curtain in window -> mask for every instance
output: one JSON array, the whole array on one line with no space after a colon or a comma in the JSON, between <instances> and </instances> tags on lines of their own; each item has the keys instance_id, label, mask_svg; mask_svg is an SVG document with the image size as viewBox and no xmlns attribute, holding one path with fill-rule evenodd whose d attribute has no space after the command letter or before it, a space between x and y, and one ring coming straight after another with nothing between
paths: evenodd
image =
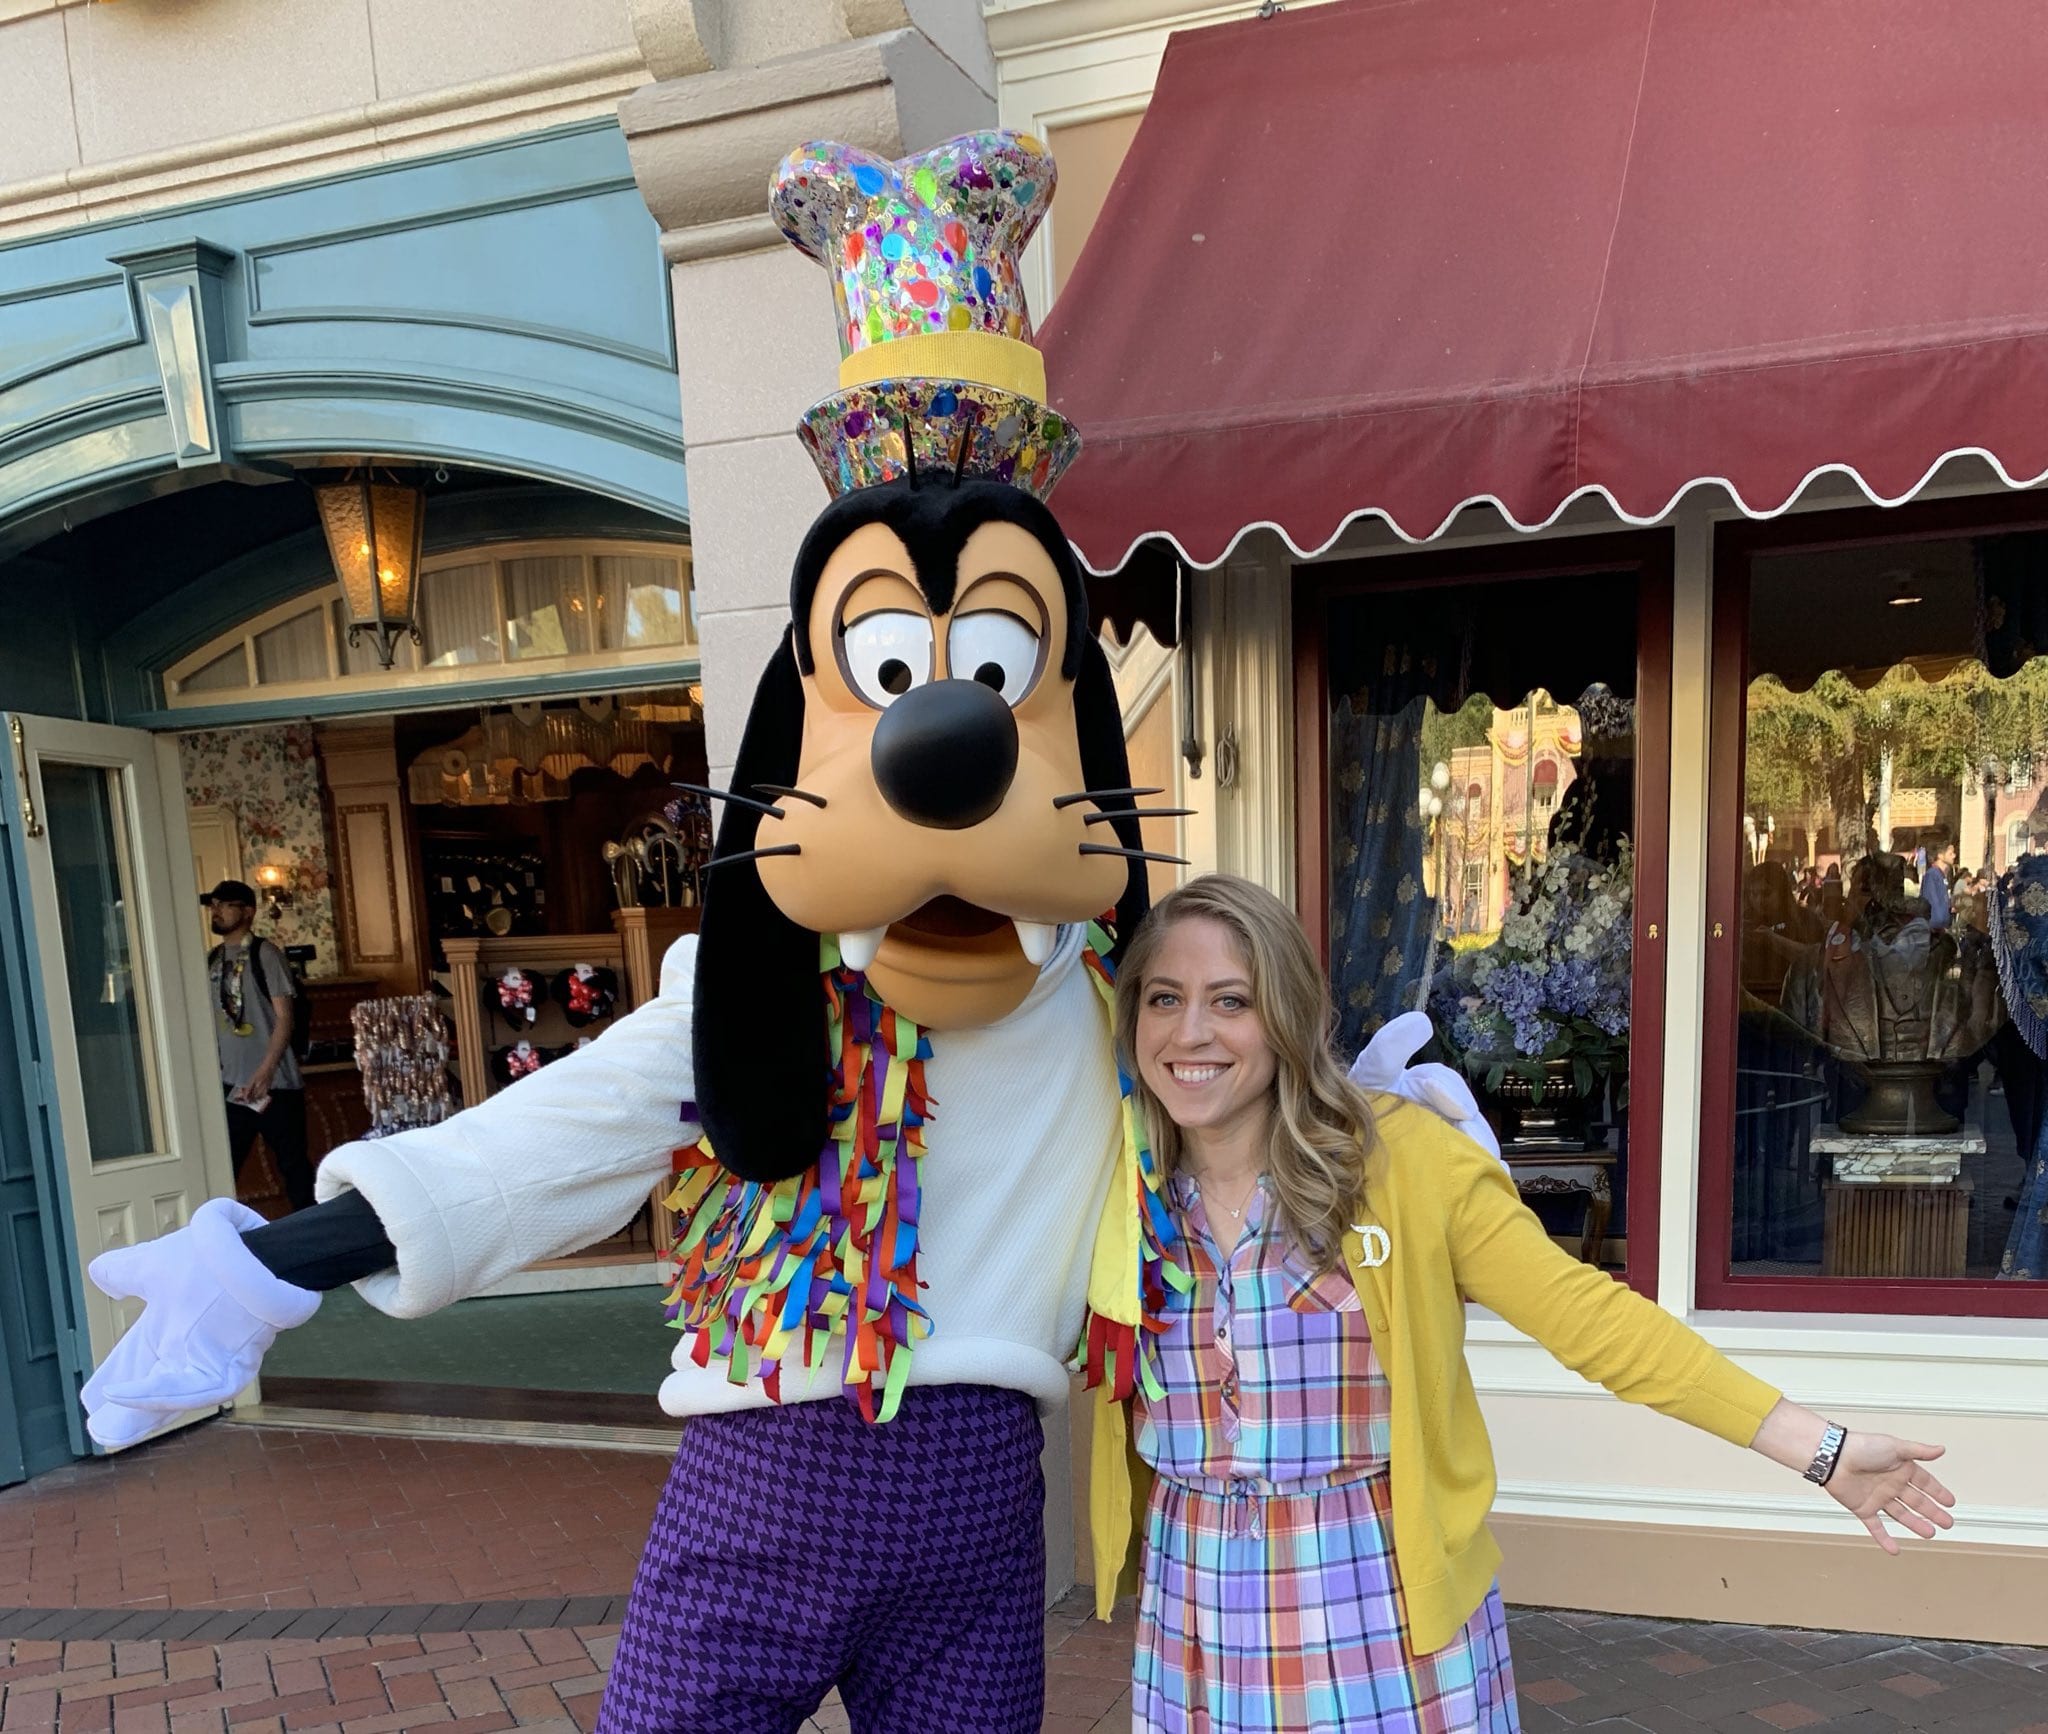
<instances>
[{"instance_id":1,"label":"curtain in window","mask_svg":"<svg viewBox=\"0 0 2048 1734\"><path fill-rule=\"evenodd\" d=\"M237 642L228 650L181 679L178 684L180 691L184 693L241 690L249 686L248 669L244 643Z\"/></svg>"},{"instance_id":2,"label":"curtain in window","mask_svg":"<svg viewBox=\"0 0 2048 1734\"><path fill-rule=\"evenodd\" d=\"M1426 699L1419 693L1403 702L1340 699L1330 724L1331 836L1330 966L1338 1016L1340 1053L1356 1052L1391 1017L1414 1006L1436 922L1437 903L1425 890L1423 868L1426 837L1417 798L1422 779L1420 745ZM1388 684L1404 685L1397 672Z\"/></svg>"},{"instance_id":3,"label":"curtain in window","mask_svg":"<svg viewBox=\"0 0 2048 1734\"><path fill-rule=\"evenodd\" d=\"M599 647L607 651L687 643L680 561L671 556L601 555L594 560Z\"/></svg>"},{"instance_id":4,"label":"curtain in window","mask_svg":"<svg viewBox=\"0 0 2048 1734\"><path fill-rule=\"evenodd\" d=\"M583 654L591 649L591 636L584 591L584 559L574 555L528 557L504 561L510 656L515 660Z\"/></svg>"},{"instance_id":5,"label":"curtain in window","mask_svg":"<svg viewBox=\"0 0 2048 1734\"><path fill-rule=\"evenodd\" d=\"M1425 973L1450 961L1429 943L1437 928L1437 900L1426 889L1424 867L1430 837L1418 803L1430 769L1421 758L1426 700L1450 714L1475 693L1486 693L1503 709L1525 704L1531 691L1634 693L1636 606L1634 573L1605 571L1559 581L1489 582L1341 595L1331 600L1326 641L1332 704L1329 743L1331 972L1341 1048L1355 1050L1394 1014L1416 1006ZM1622 766L1615 807L1624 808L1632 764Z\"/></svg>"},{"instance_id":6,"label":"curtain in window","mask_svg":"<svg viewBox=\"0 0 2048 1734\"><path fill-rule=\"evenodd\" d=\"M327 637L322 608L317 606L254 636L258 683L264 685L320 681L328 678Z\"/></svg>"},{"instance_id":7,"label":"curtain in window","mask_svg":"<svg viewBox=\"0 0 2048 1734\"><path fill-rule=\"evenodd\" d=\"M437 570L422 577L421 616L426 666L441 667L500 662L498 603L494 567L490 562Z\"/></svg>"}]
</instances>

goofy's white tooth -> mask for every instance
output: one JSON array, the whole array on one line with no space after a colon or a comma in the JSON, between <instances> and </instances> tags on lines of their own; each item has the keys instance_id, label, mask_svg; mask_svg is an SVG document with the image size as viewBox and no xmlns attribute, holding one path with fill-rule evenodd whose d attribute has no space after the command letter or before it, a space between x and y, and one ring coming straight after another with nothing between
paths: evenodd
<instances>
[{"instance_id":1,"label":"goofy's white tooth","mask_svg":"<svg viewBox=\"0 0 2048 1734\"><path fill-rule=\"evenodd\" d=\"M1028 961L1035 966L1042 966L1051 955L1057 938L1057 926L1052 924L1014 920L1014 925L1020 946Z\"/></svg>"},{"instance_id":2,"label":"goofy's white tooth","mask_svg":"<svg viewBox=\"0 0 2048 1734\"><path fill-rule=\"evenodd\" d=\"M837 937L842 964L847 968L856 972L865 972L874 960L887 930L886 925L869 929L842 933Z\"/></svg>"}]
</instances>

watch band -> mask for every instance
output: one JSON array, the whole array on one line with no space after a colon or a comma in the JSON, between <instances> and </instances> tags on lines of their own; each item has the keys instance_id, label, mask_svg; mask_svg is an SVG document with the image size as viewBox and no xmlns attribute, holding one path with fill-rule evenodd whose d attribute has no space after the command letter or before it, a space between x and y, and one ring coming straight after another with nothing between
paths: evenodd
<instances>
[{"instance_id":1,"label":"watch band","mask_svg":"<svg viewBox=\"0 0 2048 1734\"><path fill-rule=\"evenodd\" d=\"M1826 1486L1836 1469L1848 1431L1838 1423L1829 1422L1826 1426L1812 1462L1804 1472L1804 1478L1818 1486Z\"/></svg>"}]
</instances>

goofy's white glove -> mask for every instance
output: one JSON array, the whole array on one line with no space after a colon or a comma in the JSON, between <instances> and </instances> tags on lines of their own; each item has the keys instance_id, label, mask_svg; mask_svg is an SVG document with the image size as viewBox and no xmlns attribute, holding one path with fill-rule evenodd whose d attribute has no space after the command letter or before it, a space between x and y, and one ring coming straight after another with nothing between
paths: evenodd
<instances>
[{"instance_id":1,"label":"goofy's white glove","mask_svg":"<svg viewBox=\"0 0 2048 1734\"><path fill-rule=\"evenodd\" d=\"M305 1323L319 1307L321 1295L281 1280L242 1243L242 1232L264 1225L264 1217L233 1199L214 1199L197 1209L186 1226L145 1244L111 1249L92 1261L88 1273L97 1288L114 1299L141 1299L145 1310L82 1389L90 1436L109 1449L133 1444L176 1414L226 1403L249 1384L279 1330Z\"/></svg>"},{"instance_id":2,"label":"goofy's white glove","mask_svg":"<svg viewBox=\"0 0 2048 1734\"><path fill-rule=\"evenodd\" d=\"M1395 1094L1430 1109L1498 1158L1501 1153L1497 1137L1481 1112L1466 1080L1454 1069L1437 1063L1409 1064L1415 1054L1434 1037L1430 1018L1417 1010L1390 1019L1375 1035L1353 1063L1348 1076L1363 1089Z\"/></svg>"}]
</instances>

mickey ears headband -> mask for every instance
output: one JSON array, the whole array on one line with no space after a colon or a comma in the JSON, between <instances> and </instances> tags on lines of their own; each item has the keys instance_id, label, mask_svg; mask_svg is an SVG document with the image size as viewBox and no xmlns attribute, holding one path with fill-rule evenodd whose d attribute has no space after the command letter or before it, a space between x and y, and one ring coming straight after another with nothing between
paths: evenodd
<instances>
[{"instance_id":1,"label":"mickey ears headband","mask_svg":"<svg viewBox=\"0 0 2048 1734\"><path fill-rule=\"evenodd\" d=\"M1020 276L1020 256L1051 202L1057 178L1053 159L1036 139L1016 132L971 133L895 163L843 143L813 142L790 153L774 176L770 206L785 236L830 274L839 315L840 389L805 413L798 432L834 497L880 482L935 473L996 479L1044 499L1080 451L1080 435L1048 406L1044 361L1034 344Z\"/></svg>"}]
</instances>

